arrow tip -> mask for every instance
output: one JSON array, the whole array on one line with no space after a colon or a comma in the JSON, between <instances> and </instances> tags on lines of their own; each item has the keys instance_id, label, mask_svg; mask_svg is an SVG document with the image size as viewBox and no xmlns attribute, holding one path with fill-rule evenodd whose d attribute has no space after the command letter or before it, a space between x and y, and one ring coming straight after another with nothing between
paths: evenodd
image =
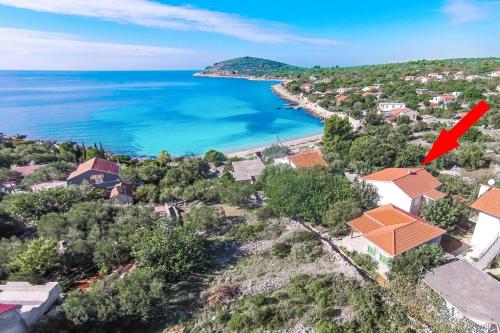
<instances>
[{"instance_id":1,"label":"arrow tip","mask_svg":"<svg viewBox=\"0 0 500 333\"><path fill-rule=\"evenodd\" d=\"M430 150L421 164L421 165L425 165L459 146L457 139L449 135L450 134L447 130L442 129L439 135Z\"/></svg>"}]
</instances>

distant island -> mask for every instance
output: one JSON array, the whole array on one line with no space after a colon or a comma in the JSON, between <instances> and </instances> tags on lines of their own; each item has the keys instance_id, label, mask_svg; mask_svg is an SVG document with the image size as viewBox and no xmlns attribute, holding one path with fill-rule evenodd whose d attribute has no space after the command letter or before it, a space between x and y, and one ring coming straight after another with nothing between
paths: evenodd
<instances>
[{"instance_id":1,"label":"distant island","mask_svg":"<svg viewBox=\"0 0 500 333\"><path fill-rule=\"evenodd\" d=\"M278 79L295 71L303 70L301 69L303 68L276 61L253 57L246 56L232 59L216 63L193 75L197 76L218 77L241 78L259 80L267 80Z\"/></svg>"}]
</instances>

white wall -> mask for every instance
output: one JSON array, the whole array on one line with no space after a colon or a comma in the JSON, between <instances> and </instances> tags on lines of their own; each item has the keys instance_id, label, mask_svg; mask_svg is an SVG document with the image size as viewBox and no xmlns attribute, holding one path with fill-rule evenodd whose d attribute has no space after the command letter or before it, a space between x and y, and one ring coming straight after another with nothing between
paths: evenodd
<instances>
[{"instance_id":1,"label":"white wall","mask_svg":"<svg viewBox=\"0 0 500 333\"><path fill-rule=\"evenodd\" d=\"M378 265L377 272L385 276L390 271L390 267L389 264L386 264L381 261L380 260L380 255L382 255L391 260L393 259L393 256L382 249L367 239L366 240L366 244L365 254L369 254L377 263ZM375 255L368 252L368 247L371 247L376 249Z\"/></svg>"},{"instance_id":2,"label":"white wall","mask_svg":"<svg viewBox=\"0 0 500 333\"><path fill-rule=\"evenodd\" d=\"M408 212L412 212L412 204L413 200L407 195L398 187L394 183L390 182L378 181L372 181L368 180L366 183L374 185L377 189L380 196L379 205L392 204ZM418 203L418 209L420 204Z\"/></svg>"},{"instance_id":3,"label":"white wall","mask_svg":"<svg viewBox=\"0 0 500 333\"><path fill-rule=\"evenodd\" d=\"M479 212L478 218L471 241L471 246L473 247L473 251L478 254L484 250L493 243L500 234L500 219L494 217L483 212Z\"/></svg>"}]
</instances>

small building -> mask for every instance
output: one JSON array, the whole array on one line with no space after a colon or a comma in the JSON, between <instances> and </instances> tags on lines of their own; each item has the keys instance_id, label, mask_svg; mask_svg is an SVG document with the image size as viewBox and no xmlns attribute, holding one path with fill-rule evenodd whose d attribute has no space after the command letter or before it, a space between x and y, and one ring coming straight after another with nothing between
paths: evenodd
<instances>
[{"instance_id":1,"label":"small building","mask_svg":"<svg viewBox=\"0 0 500 333\"><path fill-rule=\"evenodd\" d=\"M415 80L415 76L409 75L405 77L405 81L413 81Z\"/></svg>"},{"instance_id":2,"label":"small building","mask_svg":"<svg viewBox=\"0 0 500 333\"><path fill-rule=\"evenodd\" d=\"M289 165L294 168L299 169L317 167L328 167L328 163L324 159L320 150L315 149L311 149L313 150L308 150L298 153L294 155L278 159L275 160L275 164L285 164Z\"/></svg>"},{"instance_id":3,"label":"small building","mask_svg":"<svg viewBox=\"0 0 500 333\"><path fill-rule=\"evenodd\" d=\"M338 94L344 94L348 92L353 90L353 88L345 87L340 87L342 88L338 88L334 89L334 92Z\"/></svg>"},{"instance_id":4,"label":"small building","mask_svg":"<svg viewBox=\"0 0 500 333\"><path fill-rule=\"evenodd\" d=\"M429 92L429 89L423 88L419 88L415 90L415 91L417 95L421 95Z\"/></svg>"},{"instance_id":5,"label":"small building","mask_svg":"<svg viewBox=\"0 0 500 333\"><path fill-rule=\"evenodd\" d=\"M314 85L310 83L305 83L302 85L302 89L307 92L309 92L313 90L314 89Z\"/></svg>"},{"instance_id":6,"label":"small building","mask_svg":"<svg viewBox=\"0 0 500 333\"><path fill-rule=\"evenodd\" d=\"M437 120L437 118L435 116L431 115L423 115L422 117L422 121L429 124L435 123Z\"/></svg>"},{"instance_id":7,"label":"small building","mask_svg":"<svg viewBox=\"0 0 500 333\"><path fill-rule=\"evenodd\" d=\"M118 200L120 203L125 204L132 204L134 200L133 198L133 194L134 186L131 184L120 182L114 186L110 193L110 199Z\"/></svg>"},{"instance_id":8,"label":"small building","mask_svg":"<svg viewBox=\"0 0 500 333\"><path fill-rule=\"evenodd\" d=\"M471 220L475 222L474 231L470 243L472 251L467 254L467 258L471 260L478 268L483 269L487 267L489 263L496 259L500 253L500 189L494 187L494 180L490 180L488 185L481 185L478 198L470 207L477 213L477 218L476 216Z\"/></svg>"},{"instance_id":9,"label":"small building","mask_svg":"<svg viewBox=\"0 0 500 333\"><path fill-rule=\"evenodd\" d=\"M391 110L387 118L389 122L396 122L399 117L404 115L408 117L412 122L416 122L419 114L415 111L409 108L397 108L392 110Z\"/></svg>"},{"instance_id":10,"label":"small building","mask_svg":"<svg viewBox=\"0 0 500 333\"><path fill-rule=\"evenodd\" d=\"M259 159L254 159L250 160L247 160L232 162L233 170L232 175L236 181L241 181L250 183L254 183L265 167L264 163Z\"/></svg>"},{"instance_id":11,"label":"small building","mask_svg":"<svg viewBox=\"0 0 500 333\"><path fill-rule=\"evenodd\" d=\"M24 177L28 176L32 174L39 169L44 166L46 165L44 164L37 165L33 160L29 165L25 166L13 166L12 165L11 170L15 171L19 173Z\"/></svg>"},{"instance_id":12,"label":"small building","mask_svg":"<svg viewBox=\"0 0 500 333\"><path fill-rule=\"evenodd\" d=\"M336 96L336 105L339 106L348 99L348 96L344 95L338 95L340 96Z\"/></svg>"},{"instance_id":13,"label":"small building","mask_svg":"<svg viewBox=\"0 0 500 333\"><path fill-rule=\"evenodd\" d=\"M493 71L487 74L489 75L487 76L495 78L496 77L500 77L500 70L495 70L497 71Z\"/></svg>"},{"instance_id":14,"label":"small building","mask_svg":"<svg viewBox=\"0 0 500 333\"><path fill-rule=\"evenodd\" d=\"M181 218L182 216L183 211L175 204L174 204L164 203L166 204L154 206L154 210L155 214L159 217Z\"/></svg>"},{"instance_id":15,"label":"small building","mask_svg":"<svg viewBox=\"0 0 500 333\"><path fill-rule=\"evenodd\" d=\"M442 297L451 315L458 319L467 318L479 326L480 330L474 332L490 333L491 332L500 332L500 283L490 276L474 267L465 260L459 260L437 267L424 275L423 282L426 284Z\"/></svg>"},{"instance_id":16,"label":"small building","mask_svg":"<svg viewBox=\"0 0 500 333\"><path fill-rule=\"evenodd\" d=\"M16 191L18 189L16 180L11 179L7 179L7 180L0 182L0 193L12 193Z\"/></svg>"},{"instance_id":17,"label":"small building","mask_svg":"<svg viewBox=\"0 0 500 333\"><path fill-rule=\"evenodd\" d=\"M441 236L446 233L444 230L431 224L415 215L409 213L391 204L388 204L366 212L361 216L348 222L351 227L351 238L356 237L362 237L363 243L361 246L361 250L370 255L378 264L378 272L384 275L390 271L390 263L393 258L423 244L440 244Z\"/></svg>"},{"instance_id":18,"label":"small building","mask_svg":"<svg viewBox=\"0 0 500 333\"><path fill-rule=\"evenodd\" d=\"M49 189L57 187L65 187L67 186L67 182L66 181L50 180L52 181L49 181L30 186L31 191L35 192L37 191Z\"/></svg>"},{"instance_id":19,"label":"small building","mask_svg":"<svg viewBox=\"0 0 500 333\"><path fill-rule=\"evenodd\" d=\"M433 97L430 101L431 105L435 107L446 107L450 105L451 104L456 102L458 98L458 95L455 95L451 94L449 95L445 95L437 96Z\"/></svg>"},{"instance_id":20,"label":"small building","mask_svg":"<svg viewBox=\"0 0 500 333\"><path fill-rule=\"evenodd\" d=\"M435 201L443 198L447 195L439 191L442 185L440 181L424 169L400 168L389 168L368 175L360 178L364 181L376 187L380 198L379 205L392 204L412 214L419 214L422 204L428 201Z\"/></svg>"},{"instance_id":21,"label":"small building","mask_svg":"<svg viewBox=\"0 0 500 333\"><path fill-rule=\"evenodd\" d=\"M99 157L95 157L79 165L76 170L71 173L68 178L68 184L80 185L86 181L92 186L105 189L109 192L114 186L120 182L119 175L120 168L118 164L114 162L105 160Z\"/></svg>"},{"instance_id":22,"label":"small building","mask_svg":"<svg viewBox=\"0 0 500 333\"><path fill-rule=\"evenodd\" d=\"M419 76L415 78L415 81L417 81L421 83L425 83L424 84L428 82L430 79L428 77L424 76Z\"/></svg>"},{"instance_id":23,"label":"small building","mask_svg":"<svg viewBox=\"0 0 500 333\"><path fill-rule=\"evenodd\" d=\"M465 73L464 75L463 71L459 71L455 73L454 76L454 80L461 80L465 79Z\"/></svg>"},{"instance_id":24,"label":"small building","mask_svg":"<svg viewBox=\"0 0 500 333\"><path fill-rule=\"evenodd\" d=\"M379 114L381 114L385 117L389 116L390 113L393 109L404 108L406 107L406 104L401 102L382 102L378 104L378 108Z\"/></svg>"},{"instance_id":25,"label":"small building","mask_svg":"<svg viewBox=\"0 0 500 333\"><path fill-rule=\"evenodd\" d=\"M14 322L19 322L15 315L11 314L9 323L14 327L10 332L27 332L27 328L38 322L41 317L50 310L52 306L59 298L60 293L62 292L61 288L57 282L50 282L44 285L32 285L27 282L8 282L0 287L0 303L7 304L14 304L18 306L17 309L22 320L18 325L14 325ZM1 324L0 328L4 328Z\"/></svg>"}]
</instances>

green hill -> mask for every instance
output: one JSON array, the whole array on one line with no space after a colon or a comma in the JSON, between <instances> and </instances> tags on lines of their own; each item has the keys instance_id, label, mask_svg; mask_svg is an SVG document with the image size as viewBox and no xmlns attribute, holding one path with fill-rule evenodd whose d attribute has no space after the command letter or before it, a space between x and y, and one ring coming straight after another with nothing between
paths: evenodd
<instances>
[{"instance_id":1,"label":"green hill","mask_svg":"<svg viewBox=\"0 0 500 333\"><path fill-rule=\"evenodd\" d=\"M241 57L220 62L206 68L197 74L199 75L212 76L226 76L230 77L235 76L250 76L254 77L273 76L277 76L286 72L301 69L298 67L271 60L253 57Z\"/></svg>"}]
</instances>

